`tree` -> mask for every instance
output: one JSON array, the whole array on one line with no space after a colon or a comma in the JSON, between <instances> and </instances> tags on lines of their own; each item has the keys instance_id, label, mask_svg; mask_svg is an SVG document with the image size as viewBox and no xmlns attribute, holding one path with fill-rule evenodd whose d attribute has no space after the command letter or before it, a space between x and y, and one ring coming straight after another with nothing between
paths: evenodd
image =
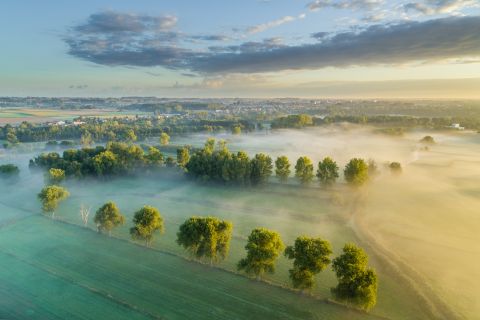
<instances>
[{"instance_id":1,"label":"tree","mask_svg":"<svg viewBox=\"0 0 480 320\"><path fill-rule=\"evenodd\" d=\"M14 145L18 144L19 142L19 141L14 131L10 130L9 130L6 135L6 139L9 144Z\"/></svg>"},{"instance_id":2,"label":"tree","mask_svg":"<svg viewBox=\"0 0 480 320\"><path fill-rule=\"evenodd\" d=\"M162 132L160 136L160 141L161 145L165 146L169 144L170 138L171 137L167 134L168 133Z\"/></svg>"},{"instance_id":3,"label":"tree","mask_svg":"<svg viewBox=\"0 0 480 320\"><path fill-rule=\"evenodd\" d=\"M69 197L69 192L65 188L58 186L54 185L50 185L44 187L38 195L38 197L42 203L42 209L44 213L50 213L53 220L55 216L55 211L58 207L59 203Z\"/></svg>"},{"instance_id":4,"label":"tree","mask_svg":"<svg viewBox=\"0 0 480 320\"><path fill-rule=\"evenodd\" d=\"M278 233L264 228L255 228L248 237L248 242L245 248L247 251L247 256L238 262L237 267L239 271L243 270L248 274L255 275L258 280L265 272L273 274L275 270L275 262L278 257L285 247Z\"/></svg>"},{"instance_id":5,"label":"tree","mask_svg":"<svg viewBox=\"0 0 480 320\"><path fill-rule=\"evenodd\" d=\"M377 276L375 270L368 267L368 257L365 252L354 244L346 244L343 249L343 253L332 261L332 267L338 280L338 285L334 288L332 288L332 292L336 299L342 302L352 304L366 310L370 309L376 304L377 288Z\"/></svg>"},{"instance_id":6,"label":"tree","mask_svg":"<svg viewBox=\"0 0 480 320\"><path fill-rule=\"evenodd\" d=\"M99 232L106 232L110 235L113 228L117 227L124 224L125 220L124 216L120 212L116 204L112 202L108 202L98 209L95 214L94 221L96 224Z\"/></svg>"},{"instance_id":7,"label":"tree","mask_svg":"<svg viewBox=\"0 0 480 320\"><path fill-rule=\"evenodd\" d=\"M389 167L391 171L391 173L396 174L398 174L397 175L402 173L402 167L400 163L398 162L391 162L389 165Z\"/></svg>"},{"instance_id":8,"label":"tree","mask_svg":"<svg viewBox=\"0 0 480 320\"><path fill-rule=\"evenodd\" d=\"M80 210L80 215L83 223L86 228L88 224L88 219L91 211L91 207L86 207L82 204L81 203Z\"/></svg>"},{"instance_id":9,"label":"tree","mask_svg":"<svg viewBox=\"0 0 480 320\"><path fill-rule=\"evenodd\" d=\"M254 185L263 185L267 183L270 176L271 176L273 167L272 163L272 159L267 155L261 153L256 155L251 161L250 165L251 183Z\"/></svg>"},{"instance_id":10,"label":"tree","mask_svg":"<svg viewBox=\"0 0 480 320\"><path fill-rule=\"evenodd\" d=\"M46 174L46 178L49 184L60 184L65 178L65 171L61 169L53 168L51 168Z\"/></svg>"},{"instance_id":11,"label":"tree","mask_svg":"<svg viewBox=\"0 0 480 320\"><path fill-rule=\"evenodd\" d=\"M368 166L364 160L358 158L354 158L349 161L344 170L345 180L350 184L354 186L358 186L362 185L369 180L368 170Z\"/></svg>"},{"instance_id":12,"label":"tree","mask_svg":"<svg viewBox=\"0 0 480 320\"><path fill-rule=\"evenodd\" d=\"M275 167L276 167L275 173L278 179L282 182L286 182L291 172L290 168L290 164L288 158L285 156L281 156L276 159L275 163Z\"/></svg>"},{"instance_id":13,"label":"tree","mask_svg":"<svg viewBox=\"0 0 480 320\"><path fill-rule=\"evenodd\" d=\"M94 144L94 142L91 134L89 134L91 133L87 131L81 135L80 142L83 147L89 147Z\"/></svg>"},{"instance_id":14,"label":"tree","mask_svg":"<svg viewBox=\"0 0 480 320\"><path fill-rule=\"evenodd\" d=\"M435 144L435 141L433 137L428 135L426 136L425 136L420 140L420 144L421 143L429 145Z\"/></svg>"},{"instance_id":15,"label":"tree","mask_svg":"<svg viewBox=\"0 0 480 320\"><path fill-rule=\"evenodd\" d=\"M236 135L240 135L242 131L241 127L240 125L236 125L232 127L232 134Z\"/></svg>"},{"instance_id":16,"label":"tree","mask_svg":"<svg viewBox=\"0 0 480 320\"><path fill-rule=\"evenodd\" d=\"M334 183L339 176L339 168L337 164L334 160L329 157L325 157L323 160L318 163L318 168L316 176L317 176L320 182L324 185L330 185Z\"/></svg>"},{"instance_id":17,"label":"tree","mask_svg":"<svg viewBox=\"0 0 480 320\"><path fill-rule=\"evenodd\" d=\"M195 216L188 219L181 225L177 234L177 244L187 250L198 259L204 258L208 259L211 263L225 259L228 254L232 231L233 226L231 222L226 221L213 217L199 217Z\"/></svg>"},{"instance_id":18,"label":"tree","mask_svg":"<svg viewBox=\"0 0 480 320\"><path fill-rule=\"evenodd\" d=\"M20 170L19 169L16 165L10 164L3 164L5 165L0 165L0 177L14 176L19 174Z\"/></svg>"},{"instance_id":19,"label":"tree","mask_svg":"<svg viewBox=\"0 0 480 320\"><path fill-rule=\"evenodd\" d=\"M171 167L170 168L175 166L176 164L175 159L173 157L169 156L166 159L165 163L167 167Z\"/></svg>"},{"instance_id":20,"label":"tree","mask_svg":"<svg viewBox=\"0 0 480 320\"><path fill-rule=\"evenodd\" d=\"M130 233L133 239L139 240L143 240L148 247L153 239L154 233L158 231L163 234L164 230L164 222L162 217L157 209L153 207L149 206L144 206L134 214L133 220L134 226L130 229Z\"/></svg>"},{"instance_id":21,"label":"tree","mask_svg":"<svg viewBox=\"0 0 480 320\"><path fill-rule=\"evenodd\" d=\"M295 168L295 175L302 185L306 185L310 183L313 179L314 175L313 170L314 172L313 164L310 158L309 158L305 156L304 157L300 157L297 161Z\"/></svg>"},{"instance_id":22,"label":"tree","mask_svg":"<svg viewBox=\"0 0 480 320\"><path fill-rule=\"evenodd\" d=\"M177 149L177 165L180 167L185 169L186 165L190 159L190 155L189 151L191 149L187 146L184 146L184 147Z\"/></svg>"},{"instance_id":23,"label":"tree","mask_svg":"<svg viewBox=\"0 0 480 320\"><path fill-rule=\"evenodd\" d=\"M293 246L288 246L285 250L285 256L289 259L294 259L293 268L289 270L290 278L292 281L294 287L302 290L314 288L314 276L325 269L329 265L332 252L331 246L329 242L320 238L298 237Z\"/></svg>"},{"instance_id":24,"label":"tree","mask_svg":"<svg viewBox=\"0 0 480 320\"><path fill-rule=\"evenodd\" d=\"M148 152L148 153L145 157L146 163L151 167L159 167L163 165L164 161L164 156L157 148L153 147L149 147Z\"/></svg>"}]
</instances>

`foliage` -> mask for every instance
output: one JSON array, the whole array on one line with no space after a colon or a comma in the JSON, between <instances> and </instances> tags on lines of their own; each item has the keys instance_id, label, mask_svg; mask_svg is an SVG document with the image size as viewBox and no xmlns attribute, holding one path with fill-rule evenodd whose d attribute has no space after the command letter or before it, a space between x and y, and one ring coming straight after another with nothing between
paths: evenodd
<instances>
[{"instance_id":1,"label":"foliage","mask_svg":"<svg viewBox=\"0 0 480 320\"><path fill-rule=\"evenodd\" d=\"M20 171L18 167L16 165L10 164L3 164L5 165L0 165L0 177L3 176L11 176L18 175Z\"/></svg>"},{"instance_id":2,"label":"foliage","mask_svg":"<svg viewBox=\"0 0 480 320\"><path fill-rule=\"evenodd\" d=\"M284 245L278 233L264 228L255 228L248 237L248 242L245 248L247 251L247 256L238 262L237 267L239 271L243 270L248 274L255 275L257 278L263 275L265 272L270 273L274 273L275 269L275 261L284 248Z\"/></svg>"},{"instance_id":3,"label":"foliage","mask_svg":"<svg viewBox=\"0 0 480 320\"><path fill-rule=\"evenodd\" d=\"M195 216L188 219L181 225L177 234L177 244L190 251L192 255L198 258L205 258L213 262L217 262L226 258L228 254L232 231L233 226L231 222L226 221L213 217L197 217Z\"/></svg>"},{"instance_id":4,"label":"foliage","mask_svg":"<svg viewBox=\"0 0 480 320\"><path fill-rule=\"evenodd\" d=\"M108 202L98 209L95 214L94 221L96 224L99 232L107 232L110 234L112 229L119 226L124 224L125 218L120 212L116 204L112 202Z\"/></svg>"},{"instance_id":5,"label":"foliage","mask_svg":"<svg viewBox=\"0 0 480 320\"><path fill-rule=\"evenodd\" d=\"M240 135L242 131L242 129L240 125L237 125L233 126L231 130L232 132L232 134L236 135Z\"/></svg>"},{"instance_id":6,"label":"foliage","mask_svg":"<svg viewBox=\"0 0 480 320\"><path fill-rule=\"evenodd\" d=\"M369 159L367 163L368 165L368 176L370 177L374 177L378 175L379 175L379 171L377 163L372 159Z\"/></svg>"},{"instance_id":7,"label":"foliage","mask_svg":"<svg viewBox=\"0 0 480 320\"><path fill-rule=\"evenodd\" d=\"M275 168L275 173L278 179L282 182L286 182L291 172L290 167L289 159L285 156L281 156L276 159L275 164L276 170Z\"/></svg>"},{"instance_id":8,"label":"foliage","mask_svg":"<svg viewBox=\"0 0 480 320\"><path fill-rule=\"evenodd\" d=\"M334 183L339 176L339 168L337 164L334 160L329 157L327 157L318 163L318 168L317 173L316 175L321 183L325 185L330 185Z\"/></svg>"},{"instance_id":9,"label":"foliage","mask_svg":"<svg viewBox=\"0 0 480 320\"><path fill-rule=\"evenodd\" d=\"M190 159L190 151L189 153L190 147L186 146L183 147L178 149L177 150L177 165L182 168L185 168L186 165Z\"/></svg>"},{"instance_id":10,"label":"foliage","mask_svg":"<svg viewBox=\"0 0 480 320\"><path fill-rule=\"evenodd\" d=\"M49 184L60 184L65 178L65 171L61 169L55 168L51 168L46 174L46 178Z\"/></svg>"},{"instance_id":11,"label":"foliage","mask_svg":"<svg viewBox=\"0 0 480 320\"><path fill-rule=\"evenodd\" d=\"M162 217L157 209L153 207L149 206L145 206L137 211L134 215L133 219L134 227L130 228L130 233L133 239L146 241L145 242L147 246L152 242L155 231L162 233L164 232L164 222Z\"/></svg>"},{"instance_id":12,"label":"foliage","mask_svg":"<svg viewBox=\"0 0 480 320\"><path fill-rule=\"evenodd\" d=\"M150 147L147 154L141 147L134 145L129 145L125 143L117 142L109 142L106 147L85 148L77 150L73 149L63 151L62 157L57 153L53 152L49 153L44 153L30 161L30 166L49 169L54 168L64 170L66 176L74 176L78 177L93 176L102 177L132 174L143 171L144 168L157 169L163 167L163 154L156 148Z\"/></svg>"},{"instance_id":13,"label":"foliage","mask_svg":"<svg viewBox=\"0 0 480 320\"><path fill-rule=\"evenodd\" d=\"M81 145L85 147L89 147L93 145L94 143L92 136L90 133L90 132L87 131L81 135L80 141Z\"/></svg>"},{"instance_id":14,"label":"foliage","mask_svg":"<svg viewBox=\"0 0 480 320\"><path fill-rule=\"evenodd\" d=\"M368 258L365 252L360 248L353 244L346 244L343 249L343 253L334 259L332 263L333 270L336 274L338 281L337 287L332 288L332 292L336 299L340 301L355 305L363 309L368 310L372 308L376 303L377 287L377 276L375 270L367 267L368 263Z\"/></svg>"},{"instance_id":15,"label":"foliage","mask_svg":"<svg viewBox=\"0 0 480 320\"><path fill-rule=\"evenodd\" d=\"M160 136L160 144L164 146L168 145L170 140L170 136L165 132L162 132Z\"/></svg>"},{"instance_id":16,"label":"foliage","mask_svg":"<svg viewBox=\"0 0 480 320\"><path fill-rule=\"evenodd\" d=\"M303 114L300 114L296 115L289 115L287 116L274 119L271 124L271 127L275 129L280 128L302 128L306 126L310 126L313 125L313 120L311 116L309 115Z\"/></svg>"},{"instance_id":17,"label":"foliage","mask_svg":"<svg viewBox=\"0 0 480 320\"><path fill-rule=\"evenodd\" d=\"M300 181L301 184L306 185L310 183L313 179L314 175L314 169L313 164L311 159L305 156L298 158L295 168L295 174L296 178Z\"/></svg>"},{"instance_id":18,"label":"foliage","mask_svg":"<svg viewBox=\"0 0 480 320\"><path fill-rule=\"evenodd\" d=\"M64 200L70 196L69 192L65 188L55 185L50 185L44 187L38 195L38 197L42 204L42 209L44 213L52 213L52 218L54 217L54 213L58 206L60 202Z\"/></svg>"},{"instance_id":19,"label":"foliage","mask_svg":"<svg viewBox=\"0 0 480 320\"><path fill-rule=\"evenodd\" d=\"M273 167L272 164L272 159L267 155L262 153L254 155L256 156L251 160L250 165L250 180L252 185L265 185L268 181L269 177L271 176Z\"/></svg>"},{"instance_id":20,"label":"foliage","mask_svg":"<svg viewBox=\"0 0 480 320\"><path fill-rule=\"evenodd\" d=\"M285 250L285 256L289 259L294 259L293 268L289 270L290 277L292 281L294 288L302 289L311 289L314 285L314 276L325 269L330 264L330 260L329 256L333 253L329 242L320 238L298 237L293 246L288 246Z\"/></svg>"},{"instance_id":21,"label":"foliage","mask_svg":"<svg viewBox=\"0 0 480 320\"><path fill-rule=\"evenodd\" d=\"M435 141L433 137L428 135L426 136L425 136L420 140L420 144L421 143L429 145L435 144Z\"/></svg>"},{"instance_id":22,"label":"foliage","mask_svg":"<svg viewBox=\"0 0 480 320\"><path fill-rule=\"evenodd\" d=\"M369 171L367 163L362 159L354 158L349 161L344 170L345 180L350 184L356 186L364 185L363 184L368 181L369 177L368 173Z\"/></svg>"}]
</instances>

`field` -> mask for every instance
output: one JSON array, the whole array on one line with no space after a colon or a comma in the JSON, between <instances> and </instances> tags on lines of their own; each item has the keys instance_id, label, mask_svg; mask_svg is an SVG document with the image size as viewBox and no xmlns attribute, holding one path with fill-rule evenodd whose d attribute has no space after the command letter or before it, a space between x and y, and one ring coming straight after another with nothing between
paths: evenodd
<instances>
[{"instance_id":1,"label":"field","mask_svg":"<svg viewBox=\"0 0 480 320\"><path fill-rule=\"evenodd\" d=\"M48 109L20 108L0 108L0 125L11 124L17 124L26 121L36 123L40 123L54 121L71 120L80 116L102 117L125 116L133 116L137 114L145 114L142 112L124 112L108 109L92 109L70 110Z\"/></svg>"},{"instance_id":2,"label":"field","mask_svg":"<svg viewBox=\"0 0 480 320\"><path fill-rule=\"evenodd\" d=\"M357 319L382 317L391 319L476 318L478 307L475 303L478 274L478 215L470 209L478 206L478 170L468 171L478 166L478 138L473 134L453 135L436 133L437 145L427 152L418 151L417 142L426 132L418 132L399 138L371 135L367 129L334 127L322 130L284 131L269 135L219 136L228 139L232 150L244 149L251 153L265 151L273 155L286 154L292 159L301 155L309 155L316 161L327 155L335 156L341 166L353 156L376 159L384 172L365 192L357 194L342 184L330 191L318 187L300 188L292 183L284 187L274 183L266 188L253 190L199 185L174 174L162 174L146 178L125 178L108 181L69 181L66 185L72 195L58 210L56 222L41 215L36 195L43 184L42 173L28 172L27 160L40 151L4 155L2 162L19 162L22 170L19 181L0 183L0 311L0 318L88 318L121 319L152 318L179 319L183 318L234 319ZM243 255L247 236L251 228L264 226L278 231L287 245L300 235L320 236L330 241L337 255L345 242L354 242L364 247L379 275L378 304L368 315L326 301L336 281L332 271L328 270L318 275L313 298L283 288L289 285L287 273L291 263L283 257L279 259L276 274L265 279L271 284L251 280L235 273L235 264ZM151 250L129 241L128 224L115 231L112 238L96 234L92 220L87 228L82 228L78 210L81 204L93 207L92 211L108 200L116 201L129 222L135 210L146 204L158 207L166 221L166 234L157 237ZM212 215L231 220L235 227L229 257L216 268L189 261L189 256L174 243L177 226L191 215ZM405 172L399 177L390 176L381 166L387 160L403 162ZM172 143L201 145L205 135L172 138ZM468 289L463 289L466 280L471 278Z\"/></svg>"}]
</instances>

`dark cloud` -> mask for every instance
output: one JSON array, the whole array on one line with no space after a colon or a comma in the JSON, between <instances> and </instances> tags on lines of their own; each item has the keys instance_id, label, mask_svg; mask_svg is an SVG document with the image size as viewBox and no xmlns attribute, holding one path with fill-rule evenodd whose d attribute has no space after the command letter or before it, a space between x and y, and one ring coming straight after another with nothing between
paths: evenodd
<instances>
[{"instance_id":1,"label":"dark cloud","mask_svg":"<svg viewBox=\"0 0 480 320\"><path fill-rule=\"evenodd\" d=\"M196 35L189 37L194 40L209 41L227 41L231 40L231 38L227 36L223 35Z\"/></svg>"},{"instance_id":2,"label":"dark cloud","mask_svg":"<svg viewBox=\"0 0 480 320\"><path fill-rule=\"evenodd\" d=\"M239 72L243 73L268 72L291 69L317 69L327 67L345 67L357 65L399 64L416 61L436 61L449 58L475 56L480 56L480 17L450 17L422 22L407 22L391 25L374 25L358 32L348 32L337 34L320 43L297 46L288 46L266 51L259 51L239 54L219 53L195 58L189 63L189 67L197 72L212 73L227 73Z\"/></svg>"},{"instance_id":3,"label":"dark cloud","mask_svg":"<svg viewBox=\"0 0 480 320\"><path fill-rule=\"evenodd\" d=\"M330 33L328 32L318 32L311 34L311 37L318 40L321 40L327 37Z\"/></svg>"},{"instance_id":4,"label":"dark cloud","mask_svg":"<svg viewBox=\"0 0 480 320\"><path fill-rule=\"evenodd\" d=\"M327 67L341 67L383 64L399 64L418 61L432 62L444 59L480 56L480 17L451 17L420 22L407 21L396 24L376 24L364 29L356 29L323 37L321 42L294 46L286 46L280 38L273 38L258 42L248 42L233 46L212 46L205 50L185 49L176 42L175 37L164 31L152 35L139 32L133 34L98 34L93 36L76 31L65 39L70 48L70 54L79 58L99 64L106 65L139 66L143 67L160 66L203 74L224 73L248 73L271 72L292 69L317 69ZM317 38L324 34L318 33Z\"/></svg>"}]
</instances>

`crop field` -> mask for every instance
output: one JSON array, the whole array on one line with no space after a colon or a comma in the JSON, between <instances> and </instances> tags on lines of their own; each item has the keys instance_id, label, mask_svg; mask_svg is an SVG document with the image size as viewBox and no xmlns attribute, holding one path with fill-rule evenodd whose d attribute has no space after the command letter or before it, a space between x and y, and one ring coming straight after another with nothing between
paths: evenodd
<instances>
[{"instance_id":1,"label":"crop field","mask_svg":"<svg viewBox=\"0 0 480 320\"><path fill-rule=\"evenodd\" d=\"M478 141L474 135L454 136L438 134L438 145L427 152L417 152L416 141L426 132L420 132L401 138L371 135L365 131L285 132L277 136L218 136L229 139L230 149L244 149L251 153L265 151L272 155L286 154L292 158L305 154L317 161L326 155L333 155L341 166L351 156L373 157L381 164L388 159L401 161L405 166L403 176L395 177L384 174L363 193L356 194L342 183L329 190L315 186L300 189L294 182L284 186L274 183L260 189L229 188L195 183L177 173L165 172L151 177L128 177L111 180L68 180L65 185L72 195L56 212L56 221L42 215L36 195L43 185L42 173L28 171L27 161L41 150L35 150L11 155L1 160L20 164L21 173L18 181L0 181L0 257L0 305L0 318L92 318L104 314L104 319L158 318L163 319L201 318L212 319L363 319L385 318L390 319L475 318L475 291L478 281L469 281L471 288L461 290L467 278L477 275L478 251L474 244L477 238L478 215L458 203L478 200L477 170L467 176L460 168L477 166ZM365 248L379 276L378 303L368 315L328 301L331 287L337 284L330 267L318 275L312 297L289 290L288 270L292 263L282 256L278 260L276 273L259 282L236 273L236 264L245 254L246 237L254 227L265 227L278 231L287 245L300 235L318 236L331 241L335 257L346 242L354 242ZM191 215L215 216L232 221L234 226L229 258L215 267L194 262L175 242L178 226ZM166 233L156 236L152 249L131 241L128 232L134 212L145 204L157 207L165 219ZM128 222L114 231L112 238L95 232L92 217L87 227L82 226L79 209L82 204L95 210L109 200L116 202ZM448 227L453 218L461 222L463 238L453 236ZM176 145L189 140L193 145L201 145L204 135L171 139ZM449 249L462 266L444 260ZM296 139L303 140L310 134L310 147L296 143ZM451 268L448 273L440 267L442 261ZM416 199L418 206L412 206L409 199ZM446 300L451 308L443 306Z\"/></svg>"},{"instance_id":2,"label":"crop field","mask_svg":"<svg viewBox=\"0 0 480 320\"><path fill-rule=\"evenodd\" d=\"M142 112L131 112L119 111L108 109L93 109L71 110L47 109L21 108L0 108L0 125L11 124L17 124L23 121L38 123L53 121L67 120L71 120L80 116L101 117L128 116L133 116L137 114L145 114Z\"/></svg>"}]
</instances>

